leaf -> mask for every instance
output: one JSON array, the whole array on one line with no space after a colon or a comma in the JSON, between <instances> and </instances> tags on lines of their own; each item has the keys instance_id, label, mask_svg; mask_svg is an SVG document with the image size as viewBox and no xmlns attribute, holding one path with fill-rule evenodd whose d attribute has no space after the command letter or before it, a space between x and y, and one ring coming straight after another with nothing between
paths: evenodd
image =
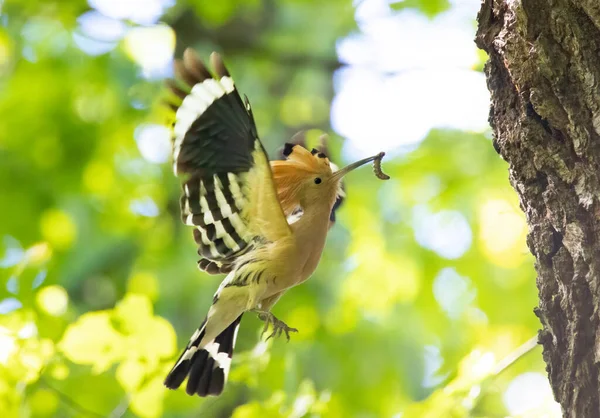
<instances>
[{"instance_id":1,"label":"leaf","mask_svg":"<svg viewBox=\"0 0 600 418\"><path fill-rule=\"evenodd\" d=\"M147 296L134 294L127 294L123 300L118 304L114 311L113 322L127 337L126 342L128 349L128 356L143 359L148 362L148 367L153 367L161 358L169 358L175 354L176 348L176 336L171 324L162 317L153 316L151 302Z\"/></svg>"},{"instance_id":2,"label":"leaf","mask_svg":"<svg viewBox=\"0 0 600 418\"><path fill-rule=\"evenodd\" d=\"M116 379L127 392L134 392L142 382L147 371L147 366L137 359L127 359L119 364L116 371Z\"/></svg>"},{"instance_id":3,"label":"leaf","mask_svg":"<svg viewBox=\"0 0 600 418\"><path fill-rule=\"evenodd\" d=\"M91 365L94 373L100 373L106 370L113 364L123 358L126 352L126 343L123 335L116 331L112 324L110 312L108 311L88 313L83 315L74 323L68 327L58 347L68 359L75 363Z\"/></svg>"},{"instance_id":4,"label":"leaf","mask_svg":"<svg viewBox=\"0 0 600 418\"><path fill-rule=\"evenodd\" d=\"M162 383L162 378L155 378L149 382L139 391L132 394L130 398L132 411L141 417L146 418L154 418L162 415L163 407L163 399L165 395L165 389Z\"/></svg>"},{"instance_id":5,"label":"leaf","mask_svg":"<svg viewBox=\"0 0 600 418\"><path fill-rule=\"evenodd\" d=\"M164 358L170 358L176 351L176 337L173 329L169 322L162 318L153 316L150 300L146 296L140 295L128 294L117 305L114 310L108 310L84 314L73 324L68 327L60 344L60 348L67 357L75 363L91 365L95 373L103 372L114 363L124 360L136 360L143 361L147 368L153 368Z\"/></svg>"}]
</instances>

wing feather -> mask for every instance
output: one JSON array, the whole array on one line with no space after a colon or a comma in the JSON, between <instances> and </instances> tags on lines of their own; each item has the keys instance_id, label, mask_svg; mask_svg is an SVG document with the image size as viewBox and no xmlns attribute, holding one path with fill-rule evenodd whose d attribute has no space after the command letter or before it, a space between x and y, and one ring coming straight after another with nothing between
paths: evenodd
<instances>
[{"instance_id":1,"label":"wing feather","mask_svg":"<svg viewBox=\"0 0 600 418\"><path fill-rule=\"evenodd\" d=\"M183 180L183 191L181 199L181 214L183 222L194 227L194 238L199 247L198 252L203 258L199 263L200 268L212 273L227 272L237 257L266 242L273 242L292 234L278 200L268 157L259 139L248 99L242 100L232 79L218 54L211 54L211 63L216 72L216 77L212 76L206 67L193 51L189 49L184 52L183 61L176 61L175 67L179 80L188 86L189 92L184 94L184 88L173 82L168 85L182 101L176 108L173 149L174 171Z\"/></svg>"}]
</instances>

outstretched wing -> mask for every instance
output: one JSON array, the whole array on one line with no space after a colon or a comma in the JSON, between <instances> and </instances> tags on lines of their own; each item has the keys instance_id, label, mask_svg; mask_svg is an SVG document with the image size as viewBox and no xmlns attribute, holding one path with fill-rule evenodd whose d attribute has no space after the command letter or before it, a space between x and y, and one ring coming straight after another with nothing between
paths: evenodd
<instances>
[{"instance_id":1,"label":"outstretched wing","mask_svg":"<svg viewBox=\"0 0 600 418\"><path fill-rule=\"evenodd\" d=\"M175 110L173 157L175 174L182 178L181 214L183 222L194 227L194 238L199 247L200 267L212 273L227 271L235 259L260 243L275 241L292 234L277 198L268 158L258 136L250 105L247 99L243 102L219 54L213 53L210 60L217 77L213 77L202 62L190 48L184 52L183 60L175 63L176 73L181 83L170 82L170 89L182 100L180 104L172 106Z\"/></svg>"}]
</instances>

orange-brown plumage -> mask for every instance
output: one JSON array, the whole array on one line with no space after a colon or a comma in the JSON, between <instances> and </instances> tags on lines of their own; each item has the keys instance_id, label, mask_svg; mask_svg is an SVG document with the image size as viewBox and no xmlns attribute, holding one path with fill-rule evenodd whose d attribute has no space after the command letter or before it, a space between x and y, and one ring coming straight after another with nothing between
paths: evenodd
<instances>
[{"instance_id":1,"label":"orange-brown plumage","mask_svg":"<svg viewBox=\"0 0 600 418\"><path fill-rule=\"evenodd\" d=\"M288 215L294 211L300 204L301 186L303 180L312 175L320 175L327 171L331 172L328 158L320 158L312 154L300 145L296 145L287 160L271 161L271 167L277 191L278 198L285 214Z\"/></svg>"},{"instance_id":2,"label":"orange-brown plumage","mask_svg":"<svg viewBox=\"0 0 600 418\"><path fill-rule=\"evenodd\" d=\"M332 166L327 156L323 153L315 149L311 152L299 144L294 145L290 144L286 144L286 160L271 161L271 167L279 201L285 215L288 216L298 209L302 207L302 199L306 194L305 180L309 178L325 178L332 175ZM339 192L336 187L333 197L334 199ZM324 193L319 194L324 198L331 197Z\"/></svg>"}]
</instances>

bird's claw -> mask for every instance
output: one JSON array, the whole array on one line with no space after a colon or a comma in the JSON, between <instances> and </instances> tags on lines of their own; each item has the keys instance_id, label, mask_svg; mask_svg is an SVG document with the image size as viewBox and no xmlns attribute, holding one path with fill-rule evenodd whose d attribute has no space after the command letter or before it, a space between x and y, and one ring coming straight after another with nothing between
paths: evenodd
<instances>
[{"instance_id":1,"label":"bird's claw","mask_svg":"<svg viewBox=\"0 0 600 418\"><path fill-rule=\"evenodd\" d=\"M273 337L280 337L284 332L289 343L290 337L289 332L297 332L299 331L295 328L290 327L284 322L275 317L271 312L259 312L258 317L266 323L261 333L261 338L267 330L270 323L273 327L273 332L267 337L265 341L267 341Z\"/></svg>"}]
</instances>

